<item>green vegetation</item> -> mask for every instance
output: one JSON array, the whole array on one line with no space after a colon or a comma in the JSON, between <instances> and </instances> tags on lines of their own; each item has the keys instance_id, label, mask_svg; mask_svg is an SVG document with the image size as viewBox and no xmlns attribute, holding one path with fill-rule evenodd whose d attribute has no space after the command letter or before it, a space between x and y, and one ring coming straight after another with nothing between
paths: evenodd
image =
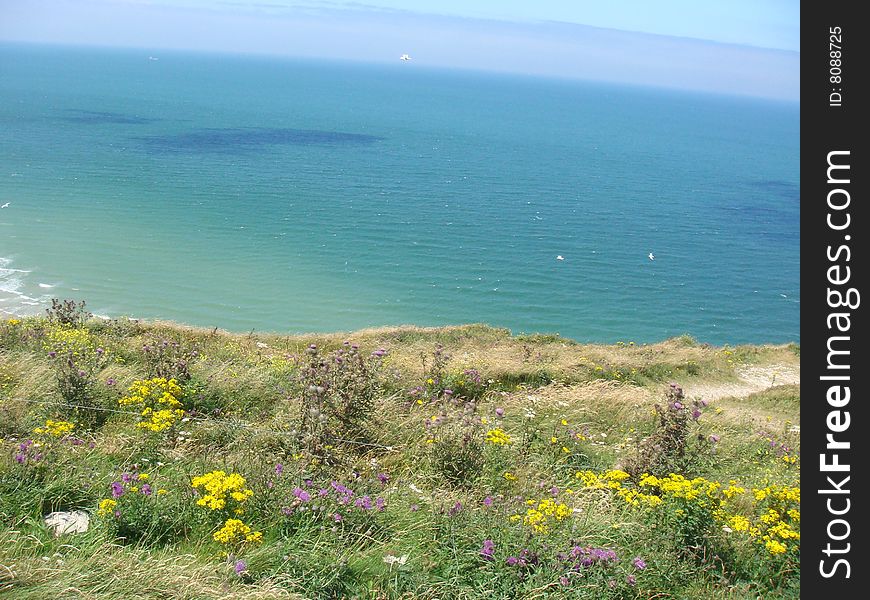
<instances>
[{"instance_id":1,"label":"green vegetation","mask_svg":"<svg viewBox=\"0 0 870 600\"><path fill-rule=\"evenodd\" d=\"M410 327L300 336L236 335L163 323L92 319L81 303L57 302L46 317L0 320L0 591L4 598L188 599L229 598L791 598L799 597L799 385L786 375L799 372L798 346L710 347L685 336L656 344L588 345L549 335L513 337L508 331L479 325L425 329ZM50 512L75 510L90 514L89 530L55 536L43 519Z\"/></svg>"}]
</instances>

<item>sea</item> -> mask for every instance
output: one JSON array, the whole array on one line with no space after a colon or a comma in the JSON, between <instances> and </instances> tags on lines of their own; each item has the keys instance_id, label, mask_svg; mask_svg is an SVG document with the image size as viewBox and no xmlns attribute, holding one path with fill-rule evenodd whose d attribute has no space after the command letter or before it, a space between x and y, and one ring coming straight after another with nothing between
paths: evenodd
<instances>
[{"instance_id":1,"label":"sea","mask_svg":"<svg viewBox=\"0 0 870 600\"><path fill-rule=\"evenodd\" d=\"M52 298L84 299L93 314L167 320L240 332L334 332L380 326L485 323L519 333L555 333L583 342L653 342L684 334L712 344L800 342L799 103L582 81L431 68L414 61L377 64L143 50L0 44L0 223L0 311L11 314L41 314Z\"/></svg>"}]
</instances>

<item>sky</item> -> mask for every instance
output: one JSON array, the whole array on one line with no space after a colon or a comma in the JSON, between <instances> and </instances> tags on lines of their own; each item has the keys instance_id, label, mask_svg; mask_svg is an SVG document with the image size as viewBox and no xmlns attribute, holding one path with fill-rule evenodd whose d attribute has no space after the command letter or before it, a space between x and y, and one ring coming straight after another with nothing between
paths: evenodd
<instances>
[{"instance_id":1,"label":"sky","mask_svg":"<svg viewBox=\"0 0 870 600\"><path fill-rule=\"evenodd\" d=\"M403 52L411 55L414 68L457 68L606 81L791 100L799 99L799 0L416 0L367 0L363 3L343 0L0 0L0 41L135 47L154 53L163 50L190 50L283 55L327 59L394 63Z\"/></svg>"}]
</instances>

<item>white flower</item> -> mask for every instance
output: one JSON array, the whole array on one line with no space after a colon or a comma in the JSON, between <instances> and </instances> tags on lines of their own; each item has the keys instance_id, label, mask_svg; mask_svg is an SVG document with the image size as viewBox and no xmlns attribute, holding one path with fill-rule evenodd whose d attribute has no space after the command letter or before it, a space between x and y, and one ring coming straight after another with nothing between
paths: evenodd
<instances>
[{"instance_id":1,"label":"white flower","mask_svg":"<svg viewBox=\"0 0 870 600\"><path fill-rule=\"evenodd\" d=\"M392 555L385 555L383 558L384 563L389 564L387 565L399 564L400 566L406 564L408 559L408 555L402 555L401 557L397 557Z\"/></svg>"}]
</instances>

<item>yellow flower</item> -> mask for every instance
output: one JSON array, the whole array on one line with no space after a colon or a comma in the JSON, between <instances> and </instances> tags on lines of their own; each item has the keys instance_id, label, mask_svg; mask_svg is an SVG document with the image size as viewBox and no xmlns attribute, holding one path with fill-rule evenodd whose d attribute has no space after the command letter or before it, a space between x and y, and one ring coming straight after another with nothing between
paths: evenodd
<instances>
[{"instance_id":1,"label":"yellow flower","mask_svg":"<svg viewBox=\"0 0 870 600\"><path fill-rule=\"evenodd\" d=\"M516 481L517 477L512 473L508 471L503 474L504 479L508 481Z\"/></svg>"},{"instance_id":2,"label":"yellow flower","mask_svg":"<svg viewBox=\"0 0 870 600\"><path fill-rule=\"evenodd\" d=\"M137 478L141 481L146 481L150 478L149 474L145 473L140 473Z\"/></svg>"},{"instance_id":3,"label":"yellow flower","mask_svg":"<svg viewBox=\"0 0 870 600\"><path fill-rule=\"evenodd\" d=\"M775 540L770 540L765 543L765 547L771 555L776 555L781 554L787 551L787 546Z\"/></svg>"},{"instance_id":4,"label":"yellow flower","mask_svg":"<svg viewBox=\"0 0 870 600\"><path fill-rule=\"evenodd\" d=\"M113 514L115 509L117 505L116 501L112 499L104 499L99 503L98 508L97 514L100 516L108 516Z\"/></svg>"},{"instance_id":5,"label":"yellow flower","mask_svg":"<svg viewBox=\"0 0 870 600\"><path fill-rule=\"evenodd\" d=\"M505 445L511 443L511 437L505 432L501 428L497 428L488 431L485 437L485 442L496 445Z\"/></svg>"},{"instance_id":6,"label":"yellow flower","mask_svg":"<svg viewBox=\"0 0 870 600\"><path fill-rule=\"evenodd\" d=\"M50 419L45 421L45 426L34 429L34 433L41 434L46 434L55 437L61 437L71 432L75 428L75 424L71 422L61 421L55 421Z\"/></svg>"},{"instance_id":7,"label":"yellow flower","mask_svg":"<svg viewBox=\"0 0 870 600\"><path fill-rule=\"evenodd\" d=\"M239 519L228 519L222 528L215 532L213 535L214 540L225 545L236 545L244 543L258 543L262 541L262 533L258 531L252 531L251 527L247 525Z\"/></svg>"}]
</instances>

